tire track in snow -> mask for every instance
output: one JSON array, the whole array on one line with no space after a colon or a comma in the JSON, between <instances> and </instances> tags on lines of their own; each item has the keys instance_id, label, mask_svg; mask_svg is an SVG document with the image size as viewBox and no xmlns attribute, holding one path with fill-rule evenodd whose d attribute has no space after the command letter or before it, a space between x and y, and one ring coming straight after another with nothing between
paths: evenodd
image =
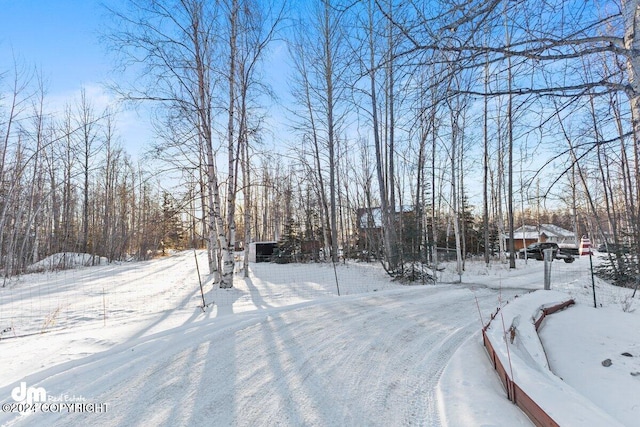
<instances>
[{"instance_id":1,"label":"tire track in snow","mask_svg":"<svg viewBox=\"0 0 640 427\"><path fill-rule=\"evenodd\" d=\"M440 425L435 388L447 361L460 345L480 327L473 295L466 290L444 291L445 297L431 295L441 291L410 295L404 292L375 297L362 297L345 304L336 302L287 311L259 325L251 333L261 333L264 338L261 345L271 350L257 358L272 361L262 364L253 359L249 363L256 368L243 381L255 387L247 400L240 399L238 411L243 416L235 420L238 425L306 424L312 425L353 424L382 425ZM486 292L481 299L487 311L493 311L498 303L494 292ZM271 371L278 373L256 387L257 380ZM257 343L249 339L246 349L239 349L241 354ZM274 369L272 360L277 360L278 368ZM276 338L277 343L267 344Z\"/></svg>"},{"instance_id":2,"label":"tire track in snow","mask_svg":"<svg viewBox=\"0 0 640 427\"><path fill-rule=\"evenodd\" d=\"M475 294L467 289L445 286L409 288L366 295L344 297L202 322L142 338L107 352L50 369L27 379L30 384L41 384L49 390L69 390L88 397L94 402L107 402L112 409L98 419L94 414L38 414L8 421L34 425L85 425L98 423L103 426L155 424L172 425L230 425L245 426L278 425L412 425L440 426L436 388L440 376L450 357L462 343L480 327L475 299L476 294L485 317L497 307L497 291L478 290Z\"/></svg>"}]
</instances>

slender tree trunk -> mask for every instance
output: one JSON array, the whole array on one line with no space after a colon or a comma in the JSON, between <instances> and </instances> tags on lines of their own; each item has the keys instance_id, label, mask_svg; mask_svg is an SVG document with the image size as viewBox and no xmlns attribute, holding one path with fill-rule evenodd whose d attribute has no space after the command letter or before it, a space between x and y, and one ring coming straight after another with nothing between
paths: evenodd
<instances>
[{"instance_id":1,"label":"slender tree trunk","mask_svg":"<svg viewBox=\"0 0 640 427\"><path fill-rule=\"evenodd\" d=\"M396 218L396 203L395 182L396 178L395 163L395 92L394 57L393 30L394 26L388 23L387 46L387 63L386 67L387 75L387 92L388 120L387 126L388 136L388 160L387 158L388 170L386 176L389 189L390 226L395 230L401 231L403 228L397 224L402 221L403 209L402 205L399 206L400 212L400 218ZM396 236L391 243L391 255L396 259L391 263L394 265L403 262L399 257L398 245L404 240ZM393 3L389 1L389 8L388 12L391 19L393 19Z\"/></svg>"},{"instance_id":2,"label":"slender tree trunk","mask_svg":"<svg viewBox=\"0 0 640 427\"><path fill-rule=\"evenodd\" d=\"M640 56L630 52L638 52L640 48L640 0L622 0L622 15L624 22L624 46L629 53L627 56L627 79L629 83L629 88L627 92L630 101L631 117L633 136L633 142L635 157L635 174L636 190L635 199L640 201L640 162L639 158L640 142ZM636 248L636 259L640 259L640 225L636 220L633 225L633 233L635 238ZM636 261L636 273L640 274L640 261ZM640 218L640 211L633 214L635 218ZM637 208L640 209L640 202Z\"/></svg>"},{"instance_id":3,"label":"slender tree trunk","mask_svg":"<svg viewBox=\"0 0 640 427\"><path fill-rule=\"evenodd\" d=\"M250 174L249 152L248 145L248 141L246 141L242 146L242 161L241 159L243 178L243 191L245 199L244 212L244 259L243 261L244 277L249 277L249 253L251 241L251 220L252 200Z\"/></svg>"},{"instance_id":4,"label":"slender tree trunk","mask_svg":"<svg viewBox=\"0 0 640 427\"><path fill-rule=\"evenodd\" d=\"M334 68L333 59L334 53L332 49L331 30L331 5L329 1L325 1L324 18L324 42L325 78L327 102L327 123L329 159L329 177L330 207L331 250L331 258L332 262L338 262L338 236L337 223L336 200L336 157L335 148L336 144L334 112L335 101L334 98Z\"/></svg>"},{"instance_id":5,"label":"slender tree trunk","mask_svg":"<svg viewBox=\"0 0 640 427\"><path fill-rule=\"evenodd\" d=\"M488 123L488 96L484 96L483 123L483 226L484 248L484 260L487 267L489 266L490 260L490 247L489 212L488 186L489 174L489 146ZM485 93L488 93L489 76L489 70L488 63L485 64L484 89Z\"/></svg>"},{"instance_id":6,"label":"slender tree trunk","mask_svg":"<svg viewBox=\"0 0 640 427\"><path fill-rule=\"evenodd\" d=\"M371 109L376 162L376 174L378 182L380 201L381 205L383 244L388 271L393 272L397 269L397 257L395 253L395 228L392 220L391 209L395 208L389 205L389 200L387 190L387 183L383 172L384 166L380 128L378 120L378 103L376 85L376 72L374 36L373 7L370 7L369 38L369 71L370 89Z\"/></svg>"},{"instance_id":7,"label":"slender tree trunk","mask_svg":"<svg viewBox=\"0 0 640 427\"><path fill-rule=\"evenodd\" d=\"M513 104L512 81L512 65L511 56L507 54L507 82L508 86L507 122L508 165L508 192L507 196L508 210L509 254L509 265L511 269L516 268L515 253L514 228L514 223L513 188L514 184L513 173L513 147L514 143L513 132ZM505 13L505 24L506 44L507 50L510 46L510 30L506 20L507 18Z\"/></svg>"},{"instance_id":8,"label":"slender tree trunk","mask_svg":"<svg viewBox=\"0 0 640 427\"><path fill-rule=\"evenodd\" d=\"M457 121L460 112L456 110L458 109L450 108L451 122L451 156L450 160L451 174L451 202L452 220L454 231L456 258L456 270L460 283L462 280L462 264L461 241L460 218L459 211L457 181L458 183L457 164L458 136L460 129Z\"/></svg>"}]
</instances>

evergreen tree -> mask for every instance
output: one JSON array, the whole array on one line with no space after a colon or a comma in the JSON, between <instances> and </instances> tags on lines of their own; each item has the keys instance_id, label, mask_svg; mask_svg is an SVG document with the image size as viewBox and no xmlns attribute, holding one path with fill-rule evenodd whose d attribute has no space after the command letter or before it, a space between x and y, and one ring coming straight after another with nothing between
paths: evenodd
<instances>
[{"instance_id":1,"label":"evergreen tree","mask_svg":"<svg viewBox=\"0 0 640 427\"><path fill-rule=\"evenodd\" d=\"M287 263L296 261L301 250L301 239L297 224L293 218L289 218L285 223L283 233L280 241L278 244L278 253L275 258L275 261L279 263Z\"/></svg>"},{"instance_id":2,"label":"evergreen tree","mask_svg":"<svg viewBox=\"0 0 640 427\"><path fill-rule=\"evenodd\" d=\"M464 248L466 253L480 253L480 246L482 238L482 234L474 228L475 224L475 219L473 215L473 206L469 204L468 196L464 193L462 199L462 207L460 219L464 233Z\"/></svg>"},{"instance_id":3,"label":"evergreen tree","mask_svg":"<svg viewBox=\"0 0 640 427\"><path fill-rule=\"evenodd\" d=\"M163 192L162 217L162 222L161 226L162 232L162 241L161 246L164 255L166 248L180 249L184 249L185 245L185 232L179 211L175 206L174 200L168 192Z\"/></svg>"}]
</instances>

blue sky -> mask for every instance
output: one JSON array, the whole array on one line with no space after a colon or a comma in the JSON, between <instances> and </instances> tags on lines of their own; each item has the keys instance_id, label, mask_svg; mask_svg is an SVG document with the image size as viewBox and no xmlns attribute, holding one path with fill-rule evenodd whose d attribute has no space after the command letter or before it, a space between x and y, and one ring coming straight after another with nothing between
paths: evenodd
<instances>
[{"instance_id":1,"label":"blue sky","mask_svg":"<svg viewBox=\"0 0 640 427\"><path fill-rule=\"evenodd\" d=\"M6 69L12 67L12 51L19 60L38 67L48 81L51 94L74 91L83 85L92 85L104 80L109 70L109 66L104 47L98 42L98 31L105 12L98 0L0 0L0 52L3 58L1 68Z\"/></svg>"},{"instance_id":2,"label":"blue sky","mask_svg":"<svg viewBox=\"0 0 640 427\"><path fill-rule=\"evenodd\" d=\"M98 0L0 0L0 72L13 69L15 57L18 64L37 68L45 78L47 92L46 101L50 111L61 111L65 103L73 104L84 87L97 112L116 100L104 88L103 83L110 77L111 59L105 46L100 41L100 32L107 14L103 6L106 2ZM126 111L119 114L117 124L122 143L129 153L135 157L140 154L151 138L151 126L146 118L133 111Z\"/></svg>"},{"instance_id":3,"label":"blue sky","mask_svg":"<svg viewBox=\"0 0 640 427\"><path fill-rule=\"evenodd\" d=\"M103 83L112 77L112 59L105 45L100 42L100 33L109 18L103 4L120 5L122 0L0 0L0 72L13 69L13 56L21 63L38 68L44 77L47 85L47 100L50 108L61 111L65 103L73 104L81 89L85 89L96 110L100 110L116 100L103 88ZM121 112L118 119L118 129L124 146L131 155L139 155L152 137L151 126L145 112L142 108L139 113L131 111ZM271 49L270 62L265 68L267 78L287 92L284 68L283 46ZM283 112L275 105L269 108L272 122L280 122ZM277 90L280 96L288 97L282 90Z\"/></svg>"}]
</instances>

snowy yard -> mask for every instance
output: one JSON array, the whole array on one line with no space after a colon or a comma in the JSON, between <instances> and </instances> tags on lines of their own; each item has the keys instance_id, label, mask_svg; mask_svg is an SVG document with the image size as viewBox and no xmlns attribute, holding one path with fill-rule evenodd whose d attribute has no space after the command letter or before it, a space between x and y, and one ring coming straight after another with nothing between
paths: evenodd
<instances>
[{"instance_id":1,"label":"snowy yard","mask_svg":"<svg viewBox=\"0 0 640 427\"><path fill-rule=\"evenodd\" d=\"M542 287L542 263L520 261L515 272L497 264L488 269L481 263L469 263L462 284L445 283L434 286L404 286L390 281L376 264L318 265L255 264L248 279L237 275L234 289L222 290L204 282L206 310L201 309L202 302L193 252L182 252L159 260L26 275L0 289L0 355L0 403L15 404L12 392L21 386L46 389L50 412L0 413L0 425L304 425L531 425L528 419L507 399L482 346L479 331L497 307L517 296ZM640 392L640 327L640 315L621 311L629 302L630 290L613 288L597 280L596 295L603 308L594 309L587 258L569 265L553 263L553 288L575 297L579 305L551 316L540 330L551 368L565 381L626 426L640 417L636 399ZM452 283L456 276L445 270L439 281ZM206 257L200 252L198 258L202 272ZM605 368L601 362L608 358L613 364Z\"/></svg>"}]
</instances>

